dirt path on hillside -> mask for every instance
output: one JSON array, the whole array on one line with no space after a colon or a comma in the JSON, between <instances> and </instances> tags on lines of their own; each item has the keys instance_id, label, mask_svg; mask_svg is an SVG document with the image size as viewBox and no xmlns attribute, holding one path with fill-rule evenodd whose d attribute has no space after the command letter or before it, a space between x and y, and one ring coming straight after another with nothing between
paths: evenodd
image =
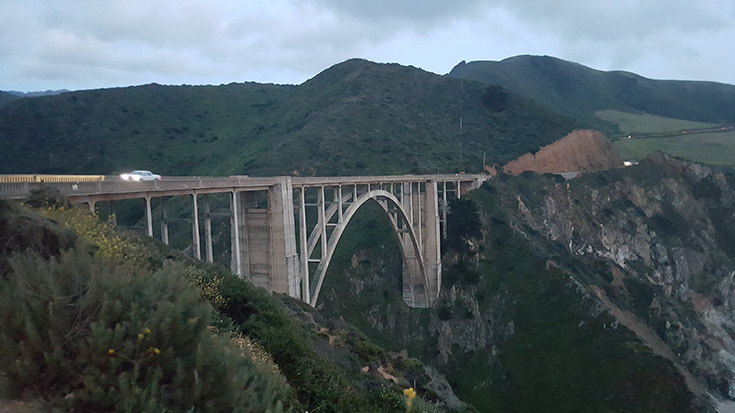
<instances>
[{"instance_id":1,"label":"dirt path on hillside","mask_svg":"<svg viewBox=\"0 0 735 413\"><path fill-rule=\"evenodd\" d=\"M676 367L684 378L687 386L692 393L710 398L718 404L722 402L707 391L686 368L681 361L673 352L669 346L637 316L631 312L621 309L609 299L604 291L599 287L595 285L590 285L591 289L600 301L610 312L616 319L620 323L632 331L655 353L673 362ZM724 413L727 410L719 410Z\"/></svg>"}]
</instances>

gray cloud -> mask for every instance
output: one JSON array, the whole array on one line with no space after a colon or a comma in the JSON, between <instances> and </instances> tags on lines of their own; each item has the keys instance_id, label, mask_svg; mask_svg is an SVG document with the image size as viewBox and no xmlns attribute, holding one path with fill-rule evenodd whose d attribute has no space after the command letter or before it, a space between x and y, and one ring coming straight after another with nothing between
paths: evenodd
<instances>
[{"instance_id":1,"label":"gray cloud","mask_svg":"<svg viewBox=\"0 0 735 413\"><path fill-rule=\"evenodd\" d=\"M109 87L154 82L174 84L213 84L241 81L300 83L334 64L355 56L416 66L438 73L445 73L461 60L496 60L519 54L549 54L604 70L624 69L652 78L707 79L735 83L735 76L728 68L735 66L735 58L728 53L730 40L735 38L735 6L728 0L704 0L697 2L678 0L600 0L581 2L574 0L493 0L471 0L452 3L441 0L377 0L370 2L351 0L222 0L215 2L196 0L129 0L124 2L109 0L6 0L0 4L3 23L0 27L0 90L24 90Z\"/></svg>"}]
</instances>

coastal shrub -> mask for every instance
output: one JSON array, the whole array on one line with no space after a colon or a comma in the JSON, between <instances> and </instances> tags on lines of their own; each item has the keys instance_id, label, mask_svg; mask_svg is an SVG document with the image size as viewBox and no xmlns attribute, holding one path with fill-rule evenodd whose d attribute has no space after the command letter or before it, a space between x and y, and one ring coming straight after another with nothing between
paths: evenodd
<instances>
[{"instance_id":1,"label":"coastal shrub","mask_svg":"<svg viewBox=\"0 0 735 413\"><path fill-rule=\"evenodd\" d=\"M84 241L94 245L98 249L96 253L101 256L119 262L130 262L141 265L146 263L148 256L133 243L127 242L116 232L115 227L110 224L101 221L94 215L83 209L65 206L51 206L38 209L40 213L74 231Z\"/></svg>"},{"instance_id":2,"label":"coastal shrub","mask_svg":"<svg viewBox=\"0 0 735 413\"><path fill-rule=\"evenodd\" d=\"M213 309L181 274L186 270L183 265L166 261L160 270L153 272L128 264L121 264L79 248L64 253L57 259L46 260L35 254L18 254L10 260L10 271L0 284L0 368L10 381L27 390L33 389L46 399L71 410L94 411L236 411L249 412L282 411L292 398L292 392L282 377L271 369L253 361L244 348L241 338L219 333L210 327Z\"/></svg>"},{"instance_id":3,"label":"coastal shrub","mask_svg":"<svg viewBox=\"0 0 735 413\"><path fill-rule=\"evenodd\" d=\"M70 204L56 188L50 187L43 185L43 186L36 188L30 190L29 195L25 200L25 203L34 208L51 207L56 207L69 206Z\"/></svg>"},{"instance_id":4,"label":"coastal shrub","mask_svg":"<svg viewBox=\"0 0 735 413\"><path fill-rule=\"evenodd\" d=\"M78 236L72 231L67 229L55 222L45 219L15 203L0 200L0 277L7 272L9 267L8 258L17 253L24 251L33 251L45 258L59 255L61 251L67 249L76 243Z\"/></svg>"}]
</instances>

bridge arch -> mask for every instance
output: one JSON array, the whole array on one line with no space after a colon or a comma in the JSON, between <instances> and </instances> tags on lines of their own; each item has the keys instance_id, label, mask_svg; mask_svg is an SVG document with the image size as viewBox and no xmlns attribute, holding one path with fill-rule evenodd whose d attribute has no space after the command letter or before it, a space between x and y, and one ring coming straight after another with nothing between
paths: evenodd
<instances>
[{"instance_id":1,"label":"bridge arch","mask_svg":"<svg viewBox=\"0 0 735 413\"><path fill-rule=\"evenodd\" d=\"M404 274L404 286L408 284L408 291L404 288L404 301L409 295L409 300L416 306L428 306L429 276L426 270L422 256L421 242L416 232L410 222L410 216L403 204L395 195L382 189L378 189L361 194L352 202L342 214L338 222L331 233L326 235L326 250L319 262L314 277L314 282L308 298L310 305L315 306L331 260L341 237L355 213L368 202L373 201L377 202L388 215L398 239L403 262ZM320 239L325 236L324 225L317 225L310 235L308 245L308 254L312 253ZM328 221L339 211L338 205L332 205L322 218ZM409 265L408 261L414 259L417 265L413 266ZM351 195L344 195L343 200L348 200ZM418 284L406 280L420 280ZM418 273L410 274L405 272L413 270Z\"/></svg>"}]
</instances>

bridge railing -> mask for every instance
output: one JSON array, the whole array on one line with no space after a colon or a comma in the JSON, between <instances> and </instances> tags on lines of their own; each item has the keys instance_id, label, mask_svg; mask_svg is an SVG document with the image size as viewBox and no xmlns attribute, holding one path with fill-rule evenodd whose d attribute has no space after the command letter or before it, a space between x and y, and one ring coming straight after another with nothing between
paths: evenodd
<instances>
[{"instance_id":1,"label":"bridge railing","mask_svg":"<svg viewBox=\"0 0 735 413\"><path fill-rule=\"evenodd\" d=\"M0 182L0 199L18 199L26 197L34 190L46 187L56 189L64 196L91 195L105 193L132 193L166 191L248 187L265 187L271 185L275 182L275 178L223 177L167 177L162 180L152 181L124 181L114 176L105 180L93 181L79 181L71 180L51 182L44 181L6 182Z\"/></svg>"},{"instance_id":2,"label":"bridge railing","mask_svg":"<svg viewBox=\"0 0 735 413\"><path fill-rule=\"evenodd\" d=\"M62 175L40 174L0 174L0 183L11 183L34 182L78 182L99 181L103 181L110 178L103 175Z\"/></svg>"},{"instance_id":3,"label":"bridge railing","mask_svg":"<svg viewBox=\"0 0 735 413\"><path fill-rule=\"evenodd\" d=\"M126 181L110 176L98 176L105 179L93 180L75 180L78 176L69 175L54 181L45 181L28 180L21 182L16 180L8 182L0 181L0 199L20 199L28 196L32 190L47 187L55 189L65 196L76 196L121 193L129 193L223 189L230 188L234 189L264 188L279 182L284 177L255 177L241 176L219 177L165 177L161 180L153 181ZM415 182L427 181L431 180L453 182L460 181L464 182L482 179L482 175L458 174L454 175L403 175L381 176L319 177L291 177L293 187L349 185L354 184Z\"/></svg>"}]
</instances>

